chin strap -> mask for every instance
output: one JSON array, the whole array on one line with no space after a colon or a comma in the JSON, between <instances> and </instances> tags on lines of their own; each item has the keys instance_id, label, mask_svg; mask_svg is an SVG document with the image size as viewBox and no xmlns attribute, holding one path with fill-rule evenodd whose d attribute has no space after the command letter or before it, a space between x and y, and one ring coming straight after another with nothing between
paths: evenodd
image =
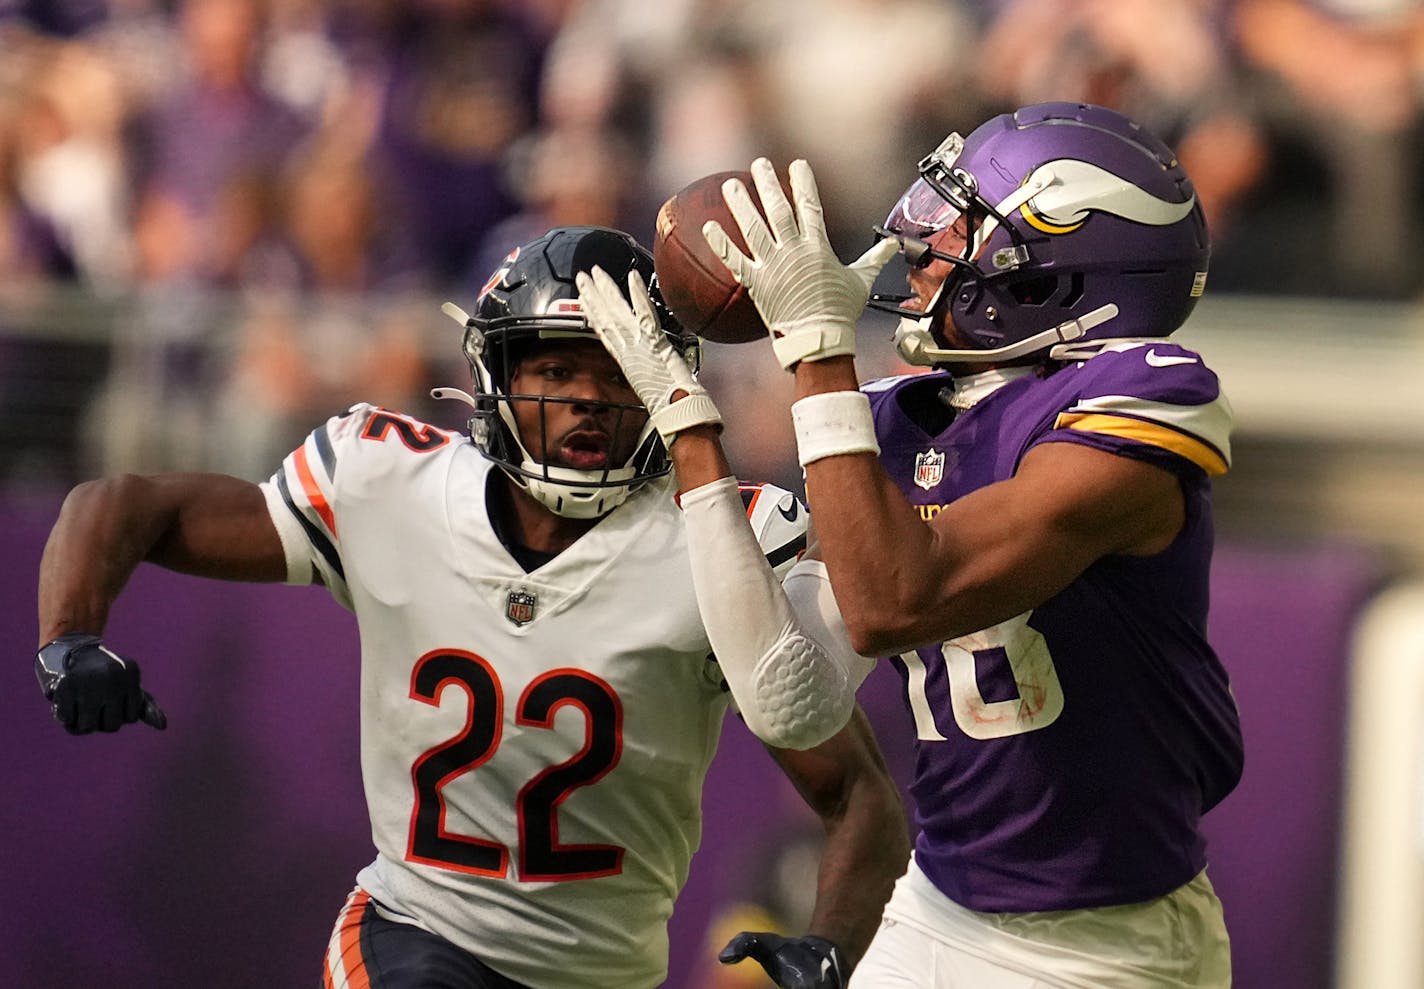
<instances>
[{"instance_id":1,"label":"chin strap","mask_svg":"<svg viewBox=\"0 0 1424 989\"><path fill-rule=\"evenodd\" d=\"M474 397L458 387L434 387L429 391L430 396L437 400L452 399L460 401L474 409L478 410L478 405ZM441 311L463 327L469 327L470 315L454 302L446 301L441 305Z\"/></svg>"},{"instance_id":2,"label":"chin strap","mask_svg":"<svg viewBox=\"0 0 1424 989\"><path fill-rule=\"evenodd\" d=\"M1079 340L1091 330L1116 317L1120 311L1115 304L1110 303L1081 316L1003 347L980 350L957 350L938 347L928 327L929 317L913 320L903 318L895 333L894 342L903 359L910 364L918 366L931 366L944 363L990 363L1011 360L1032 355L1044 349Z\"/></svg>"},{"instance_id":3,"label":"chin strap","mask_svg":"<svg viewBox=\"0 0 1424 989\"><path fill-rule=\"evenodd\" d=\"M476 401L469 393L457 388L443 386L432 388L429 393L431 397L438 400L449 399L461 401L473 408L479 408Z\"/></svg>"}]
</instances>

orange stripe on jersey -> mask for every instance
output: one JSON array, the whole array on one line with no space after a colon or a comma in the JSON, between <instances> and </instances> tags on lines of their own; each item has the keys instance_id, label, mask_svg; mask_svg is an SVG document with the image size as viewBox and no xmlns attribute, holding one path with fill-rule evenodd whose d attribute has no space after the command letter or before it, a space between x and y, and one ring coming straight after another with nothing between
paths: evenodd
<instances>
[{"instance_id":1,"label":"orange stripe on jersey","mask_svg":"<svg viewBox=\"0 0 1424 989\"><path fill-rule=\"evenodd\" d=\"M1195 438L1156 423L1133 418L1098 414L1082 414L1060 413L1053 428L1072 430L1125 438L1155 446L1175 453L1196 464L1209 474L1220 475L1227 473L1228 464L1220 453L1207 444Z\"/></svg>"},{"instance_id":2,"label":"orange stripe on jersey","mask_svg":"<svg viewBox=\"0 0 1424 989\"><path fill-rule=\"evenodd\" d=\"M751 495L750 499L746 501L746 513L749 519L751 518L756 504L762 494L764 485L758 484L739 484L739 491L744 495L750 491Z\"/></svg>"},{"instance_id":3,"label":"orange stripe on jersey","mask_svg":"<svg viewBox=\"0 0 1424 989\"><path fill-rule=\"evenodd\" d=\"M318 486L307 459L305 443L296 449L294 459L298 476L304 493L333 536L337 535L333 512Z\"/></svg>"}]
</instances>

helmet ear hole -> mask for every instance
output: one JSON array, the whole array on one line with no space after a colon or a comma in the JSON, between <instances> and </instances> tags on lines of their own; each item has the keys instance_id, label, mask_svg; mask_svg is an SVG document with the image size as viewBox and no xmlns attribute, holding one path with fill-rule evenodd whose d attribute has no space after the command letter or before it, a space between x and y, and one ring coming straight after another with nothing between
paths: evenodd
<instances>
[{"instance_id":1,"label":"helmet ear hole","mask_svg":"<svg viewBox=\"0 0 1424 989\"><path fill-rule=\"evenodd\" d=\"M1074 272L1067 275L1043 275L1022 280L1008 287L1009 293L1020 306L1056 306L1062 308L1071 308L1077 305L1083 297L1085 280L1082 272Z\"/></svg>"},{"instance_id":2,"label":"helmet ear hole","mask_svg":"<svg viewBox=\"0 0 1424 989\"><path fill-rule=\"evenodd\" d=\"M1056 275L1043 275L1036 277L1020 280L1008 287L1009 293L1020 306L1041 306L1051 301L1057 294L1059 279Z\"/></svg>"}]
</instances>

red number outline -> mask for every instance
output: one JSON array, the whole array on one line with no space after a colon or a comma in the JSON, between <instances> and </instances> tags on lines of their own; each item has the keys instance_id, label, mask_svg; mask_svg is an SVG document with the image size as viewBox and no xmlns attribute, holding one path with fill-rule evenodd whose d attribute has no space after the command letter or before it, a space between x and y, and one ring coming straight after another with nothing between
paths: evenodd
<instances>
[{"instance_id":1,"label":"red number outline","mask_svg":"<svg viewBox=\"0 0 1424 989\"><path fill-rule=\"evenodd\" d=\"M519 835L518 879L526 882L556 882L621 874L624 847L610 844L560 844L558 840L558 808L575 790L598 782L620 762L623 742L623 714L620 697L607 682L582 669L558 668L539 676L524 689L516 708L518 724L552 729L558 709L578 707L585 719L584 745L572 757L540 771L520 789L515 801ZM438 707L443 690L452 686L463 690L467 700L465 725L457 734L420 754L411 767L413 794L406 858L410 861L469 874L503 878L509 874L509 850L502 842L446 831L445 785L486 763L502 740L504 690L492 665L473 652L442 648L422 655L412 669L410 698Z\"/></svg>"}]
</instances>

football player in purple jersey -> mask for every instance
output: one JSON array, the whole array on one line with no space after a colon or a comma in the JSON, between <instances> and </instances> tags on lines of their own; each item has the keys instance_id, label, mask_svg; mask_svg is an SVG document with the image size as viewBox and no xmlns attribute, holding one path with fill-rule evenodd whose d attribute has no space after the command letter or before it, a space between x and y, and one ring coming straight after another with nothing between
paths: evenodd
<instances>
[{"instance_id":1,"label":"football player in purple jersey","mask_svg":"<svg viewBox=\"0 0 1424 989\"><path fill-rule=\"evenodd\" d=\"M212 473L110 478L84 484L69 495L45 549L40 573L37 676L57 719L72 733L112 732L129 723L167 724L134 664L101 639L109 610L141 560L214 578L322 584L357 617L361 633L361 761L376 858L360 872L330 937L323 972L327 989L652 989L667 976L669 915L701 836L701 787L730 702L719 661L746 641L709 642L666 451L686 428L714 435L720 415L683 360L694 340L646 294L652 256L624 233L602 228L559 228L511 253L482 289L473 316L450 304L473 375L473 394L443 389L475 407L469 437L366 404L319 426L264 485ZM753 727L821 820L827 834L808 935L747 932L728 946L729 956L754 958L783 989L839 989L869 941L910 848L901 802L863 714L829 690L770 690L784 708L772 711L738 679L730 687ZM595 267L629 280L694 400L646 405L586 321L574 276ZM791 491L731 482L740 527L769 575L790 569L805 544L806 512Z\"/></svg>"},{"instance_id":2,"label":"football player in purple jersey","mask_svg":"<svg viewBox=\"0 0 1424 989\"><path fill-rule=\"evenodd\" d=\"M1168 146L1115 111L1092 105L1048 102L992 118L964 138L952 134L918 164L920 176L894 206L869 252L844 266L827 242L815 180L805 161L792 162L790 202L766 158L751 165L764 217L735 179L723 191L749 250L743 254L714 222L703 233L759 306L780 363L795 376L794 426L815 525L812 550L797 568L823 567L834 594L810 640L846 638L851 646L758 671L763 678L816 676L825 690L855 690L865 668L847 655L889 657L899 667L916 728L916 849L852 986L1011 989L1038 987L1227 987L1231 955L1221 907L1208 880L1200 819L1239 782L1243 742L1227 676L1206 637L1213 528L1209 478L1229 469L1230 407L1200 355L1170 340L1205 289L1210 242L1193 188ZM894 341L904 360L929 372L860 384L854 364L855 328L879 271L898 253L908 262L909 296L872 300L902 316ZM679 442L684 485L711 481L725 466L683 471L711 435ZM730 616L708 616L713 639Z\"/></svg>"}]
</instances>

